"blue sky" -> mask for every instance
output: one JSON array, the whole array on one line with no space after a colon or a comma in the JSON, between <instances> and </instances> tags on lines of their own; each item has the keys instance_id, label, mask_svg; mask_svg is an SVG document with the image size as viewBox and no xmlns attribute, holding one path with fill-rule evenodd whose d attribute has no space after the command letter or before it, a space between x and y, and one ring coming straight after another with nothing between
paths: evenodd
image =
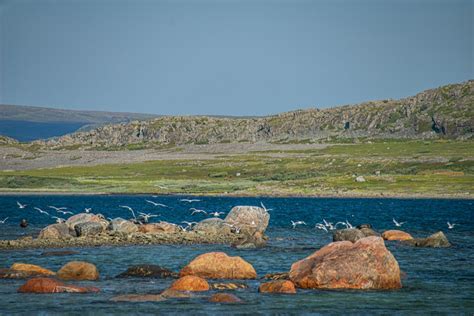
<instances>
[{"instance_id":1,"label":"blue sky","mask_svg":"<svg viewBox=\"0 0 474 316\"><path fill-rule=\"evenodd\" d=\"M121 0L0 0L0 103L45 106L60 108L142 112L163 114L263 115L310 107L326 107L377 99L406 97L426 89L473 78L473 0L362 0L358 1L248 0L177 0L173 1Z\"/></svg>"}]
</instances>

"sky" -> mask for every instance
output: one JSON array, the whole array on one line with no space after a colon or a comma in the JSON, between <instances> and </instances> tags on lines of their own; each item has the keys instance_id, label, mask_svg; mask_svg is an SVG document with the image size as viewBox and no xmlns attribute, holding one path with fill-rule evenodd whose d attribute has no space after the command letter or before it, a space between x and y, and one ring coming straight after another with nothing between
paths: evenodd
<instances>
[{"instance_id":1,"label":"sky","mask_svg":"<svg viewBox=\"0 0 474 316\"><path fill-rule=\"evenodd\" d=\"M474 78L473 56L474 0L330 0L324 1L284 0L53 0L0 0L0 103L74 109L135 112L172 115L211 114L216 115L265 115L311 107L322 108L379 99L399 98L413 95L423 90Z\"/></svg>"}]
</instances>

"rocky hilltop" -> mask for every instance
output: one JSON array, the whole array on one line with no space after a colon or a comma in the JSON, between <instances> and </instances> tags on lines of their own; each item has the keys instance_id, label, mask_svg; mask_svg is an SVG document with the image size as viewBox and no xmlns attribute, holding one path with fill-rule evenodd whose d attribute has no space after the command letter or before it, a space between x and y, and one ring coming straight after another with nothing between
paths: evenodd
<instances>
[{"instance_id":1,"label":"rocky hilltop","mask_svg":"<svg viewBox=\"0 0 474 316\"><path fill-rule=\"evenodd\" d=\"M46 141L47 146L72 146L76 145L99 146L124 146L143 143L170 144L202 144L244 142L292 142L315 141L323 139L367 137L372 138L446 138L467 139L472 138L474 129L474 79L463 83L448 85L422 92L412 97L396 100L371 101L355 105L342 106L328 109L311 109L294 111L260 118L225 118L202 116L167 116L148 120L103 126L86 132L79 132Z\"/></svg>"}]
</instances>

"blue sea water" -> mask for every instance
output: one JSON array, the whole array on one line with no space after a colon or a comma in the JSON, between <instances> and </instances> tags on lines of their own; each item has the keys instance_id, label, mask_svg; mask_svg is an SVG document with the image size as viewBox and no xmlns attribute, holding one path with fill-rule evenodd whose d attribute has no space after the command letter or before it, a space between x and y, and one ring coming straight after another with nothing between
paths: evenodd
<instances>
[{"instance_id":1,"label":"blue sea water","mask_svg":"<svg viewBox=\"0 0 474 316\"><path fill-rule=\"evenodd\" d=\"M7 120L0 120L0 135L4 135L23 142L27 142L40 139L44 139L64 135L75 131L88 123L81 122L35 122L29 121Z\"/></svg>"},{"instance_id":2,"label":"blue sea water","mask_svg":"<svg viewBox=\"0 0 474 316\"><path fill-rule=\"evenodd\" d=\"M85 315L118 314L136 315L157 314L374 314L450 314L472 315L474 311L474 200L408 199L342 199L320 198L254 198L200 197L200 202L188 203L179 201L183 196L160 196L155 198L141 195L75 196L36 195L32 196L0 196L0 220L8 216L7 224L0 225L0 239L8 239L37 234L40 228L55 221L35 211L34 206L56 213L48 205L64 206L76 213L87 207L108 217L130 217L130 213L118 205L130 205L134 210L162 214L158 219L178 223L184 220L202 220L204 215L190 216L190 207L227 212L235 205L259 205L261 201L270 209L271 217L267 233L270 238L267 248L251 250L238 250L225 245L169 245L85 248L75 249L79 254L63 257L41 257L42 249L26 250L0 251L0 267L7 267L16 262L34 263L55 271L70 260L85 260L97 265L101 275L100 281L77 283L101 288L100 294L56 294L46 295L20 294L15 291L25 281L19 280L0 280L0 315L19 314L78 314ZM200 253L222 250L230 255L239 255L252 264L260 277L267 273L288 271L292 263L307 256L332 241L332 235L313 228L314 224L324 219L334 222L347 220L353 224L370 223L378 232L395 228L392 218L405 223L402 228L416 237L423 237L442 230L453 244L452 248L414 248L394 242L385 243L397 259L402 270L406 273L401 291L341 291L299 290L296 295L258 294L257 289L261 280L246 281L250 288L231 292L244 300L245 304L233 305L214 304L207 301L210 293L200 294L190 299L177 299L151 303L120 303L108 301L115 295L138 293L158 293L169 286L172 280L162 279L119 279L113 278L132 264L157 264L177 271ZM18 223L23 217L29 220L31 226L24 230L19 228ZM154 207L144 199L151 199L171 207L167 208ZM292 229L290 220L301 220L309 224ZM27 208L19 210L15 201L28 204ZM459 224L450 231L447 226L446 221Z\"/></svg>"}]
</instances>

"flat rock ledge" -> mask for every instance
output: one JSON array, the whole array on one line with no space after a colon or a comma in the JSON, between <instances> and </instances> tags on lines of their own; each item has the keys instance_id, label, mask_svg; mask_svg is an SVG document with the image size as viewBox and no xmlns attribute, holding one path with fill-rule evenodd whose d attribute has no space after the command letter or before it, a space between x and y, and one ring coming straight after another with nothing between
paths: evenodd
<instances>
[{"instance_id":1,"label":"flat rock ledge","mask_svg":"<svg viewBox=\"0 0 474 316\"><path fill-rule=\"evenodd\" d=\"M208 234L201 232L189 231L171 232L167 232L151 234L137 232L129 234L105 231L105 232L92 236L87 236L72 238L42 239L38 238L26 237L14 240L0 240L0 250L28 249L45 248L59 248L82 247L115 246L140 245L177 244L232 244L237 242L246 237L244 235L231 233L227 234Z\"/></svg>"}]
</instances>

